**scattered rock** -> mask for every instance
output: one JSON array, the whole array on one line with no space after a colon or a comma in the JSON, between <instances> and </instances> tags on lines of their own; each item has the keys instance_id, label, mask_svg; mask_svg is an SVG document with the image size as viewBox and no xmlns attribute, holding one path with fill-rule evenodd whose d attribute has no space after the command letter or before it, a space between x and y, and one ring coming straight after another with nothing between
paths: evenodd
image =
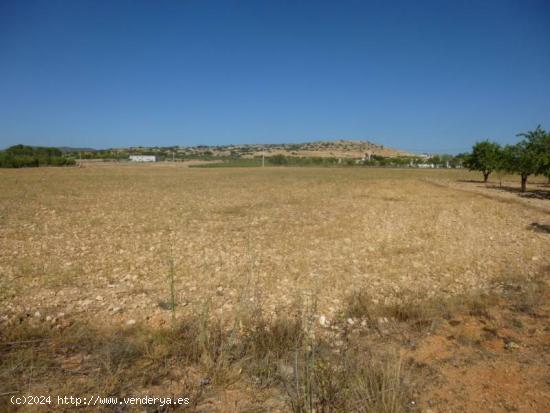
<instances>
[{"instance_id":1,"label":"scattered rock","mask_svg":"<svg viewBox=\"0 0 550 413\"><path fill-rule=\"evenodd\" d=\"M518 350L520 347L520 345L512 341L510 341L504 345L505 349L513 351L514 350Z\"/></svg>"},{"instance_id":2,"label":"scattered rock","mask_svg":"<svg viewBox=\"0 0 550 413\"><path fill-rule=\"evenodd\" d=\"M126 320L126 325L130 325L128 326L136 324L136 320L132 319L131 319L127 321Z\"/></svg>"}]
</instances>

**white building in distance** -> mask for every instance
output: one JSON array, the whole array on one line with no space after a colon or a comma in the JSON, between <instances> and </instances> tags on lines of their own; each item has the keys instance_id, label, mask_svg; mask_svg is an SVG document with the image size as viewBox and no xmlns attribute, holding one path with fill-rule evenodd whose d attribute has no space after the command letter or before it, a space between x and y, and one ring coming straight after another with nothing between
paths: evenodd
<instances>
[{"instance_id":1,"label":"white building in distance","mask_svg":"<svg viewBox=\"0 0 550 413\"><path fill-rule=\"evenodd\" d=\"M156 162L157 160L156 156L152 155L130 155L129 160L133 162Z\"/></svg>"}]
</instances>

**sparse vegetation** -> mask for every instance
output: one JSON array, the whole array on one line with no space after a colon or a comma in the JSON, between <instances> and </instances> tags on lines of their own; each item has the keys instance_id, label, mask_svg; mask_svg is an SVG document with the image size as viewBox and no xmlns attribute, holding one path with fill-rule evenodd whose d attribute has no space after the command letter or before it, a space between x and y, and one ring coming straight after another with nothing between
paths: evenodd
<instances>
[{"instance_id":1,"label":"sparse vegetation","mask_svg":"<svg viewBox=\"0 0 550 413\"><path fill-rule=\"evenodd\" d=\"M129 391L156 389L167 380L179 379L184 386L170 391L184 391L196 408L212 395L210 385L227 386L243 380L252 382L259 389L277 389L282 397L281 409L309 413L316 411L397 413L406 411L412 396L411 380L415 370L405 366L398 350L407 349L407 342L398 337L411 334L420 339L436 334L442 323L462 317L479 317L488 320L505 305L536 316L548 298L548 281L540 277L530 281L508 277L494 282L497 293L492 295L471 293L448 299L431 299L405 300L398 306L375 305L364 294L353 294L344 310L345 317L334 324L334 332L319 330L316 317L311 308L296 306L295 314L283 314L269 320L259 305L250 308L252 312L243 316L235 331L211 317L206 307L199 309L194 317L180 320L175 328L153 328L144 323L122 329L83 323L75 318L57 330L37 322L31 315L3 329L0 335L0 350L2 354L0 374L5 390L21 389L32 379L35 391L45 384L59 386L66 392L78 392L84 385L90 392L122 397ZM348 317L370 321L358 336ZM67 375L82 375L78 383L67 382ZM417 328L420 321L422 325L430 325L429 335ZM389 340L394 331L398 338ZM96 371L92 376L85 371Z\"/></svg>"},{"instance_id":2,"label":"sparse vegetation","mask_svg":"<svg viewBox=\"0 0 550 413\"><path fill-rule=\"evenodd\" d=\"M475 175L465 170L431 170L355 168L188 169L178 165L98 165L67 169L3 170L0 182L0 269L0 394L98 394L103 396L186 395L193 403L183 411L399 412L448 406L457 412L468 408L446 385L459 381L463 389L480 388L469 384L490 371L492 376L505 376L512 370L530 390L529 407L544 407L545 378L537 369L546 361L544 324L548 313L548 233L543 230L547 214L525 202L507 202L506 193L481 186L484 196L453 189L455 181L468 181ZM526 390L519 386L502 395L498 382L484 381L490 392L468 394L468 403L496 406L502 398L521 411L527 404L514 396ZM0 409L9 409L9 397L0 396ZM503 176L505 186L515 177Z\"/></svg>"}]
</instances>

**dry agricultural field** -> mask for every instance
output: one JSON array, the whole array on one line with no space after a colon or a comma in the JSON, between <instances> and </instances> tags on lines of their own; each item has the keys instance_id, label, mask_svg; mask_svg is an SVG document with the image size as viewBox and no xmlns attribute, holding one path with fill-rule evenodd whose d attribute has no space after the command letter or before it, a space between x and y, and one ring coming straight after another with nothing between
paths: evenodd
<instances>
[{"instance_id":1,"label":"dry agricultural field","mask_svg":"<svg viewBox=\"0 0 550 413\"><path fill-rule=\"evenodd\" d=\"M550 412L550 342L548 288L550 265L550 203L547 185L531 183L532 197L521 198L506 187L518 187L518 178L504 177L504 190L493 176L491 188L475 181L480 176L461 170L401 170L366 168L239 168L202 169L164 163L152 165L91 165L81 168L39 168L0 171L0 410L13 411L8 398L13 394L92 395L186 395L192 403L175 411L224 412L294 411L437 412ZM20 411L66 411L68 407L50 406L35 410L33 406L20 406ZM105 411L121 411L119 406L100 406ZM143 407L128 407L126 411L144 411Z\"/></svg>"}]
</instances>

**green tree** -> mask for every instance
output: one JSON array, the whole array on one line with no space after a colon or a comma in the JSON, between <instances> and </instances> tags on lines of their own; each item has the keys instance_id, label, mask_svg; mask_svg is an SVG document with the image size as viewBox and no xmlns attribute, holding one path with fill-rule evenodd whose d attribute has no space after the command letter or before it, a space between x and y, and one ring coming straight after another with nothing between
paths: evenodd
<instances>
[{"instance_id":1,"label":"green tree","mask_svg":"<svg viewBox=\"0 0 550 413\"><path fill-rule=\"evenodd\" d=\"M472 149L472 153L465 159L465 165L469 170L480 171L482 172L484 178L484 182L487 182L490 174L495 170L499 168L502 158L501 147L496 143L486 140L475 143Z\"/></svg>"},{"instance_id":2,"label":"green tree","mask_svg":"<svg viewBox=\"0 0 550 413\"><path fill-rule=\"evenodd\" d=\"M58 148L44 147L34 147L23 145L15 145L8 148L4 151L0 153L0 167L7 168L37 167L47 165L59 166L70 165L75 165L75 159L64 157L62 152Z\"/></svg>"},{"instance_id":3,"label":"green tree","mask_svg":"<svg viewBox=\"0 0 550 413\"><path fill-rule=\"evenodd\" d=\"M33 156L35 155L35 151L31 146L21 145L23 144L19 144L10 147L5 150L6 153L12 156Z\"/></svg>"},{"instance_id":4,"label":"green tree","mask_svg":"<svg viewBox=\"0 0 550 413\"><path fill-rule=\"evenodd\" d=\"M277 154L268 158L270 163L274 165L285 165L288 163L288 159L282 154Z\"/></svg>"},{"instance_id":5,"label":"green tree","mask_svg":"<svg viewBox=\"0 0 550 413\"><path fill-rule=\"evenodd\" d=\"M550 177L550 132L545 131L540 125L533 131L523 133L518 135L527 139L532 150L535 154L537 166L535 174Z\"/></svg>"},{"instance_id":6,"label":"green tree","mask_svg":"<svg viewBox=\"0 0 550 413\"><path fill-rule=\"evenodd\" d=\"M525 139L514 145L509 145L505 148L503 158L504 168L508 171L518 173L521 178L521 192L525 192L528 178L531 175L542 175L548 173L550 166L550 134L539 126L535 130L517 134Z\"/></svg>"}]
</instances>

